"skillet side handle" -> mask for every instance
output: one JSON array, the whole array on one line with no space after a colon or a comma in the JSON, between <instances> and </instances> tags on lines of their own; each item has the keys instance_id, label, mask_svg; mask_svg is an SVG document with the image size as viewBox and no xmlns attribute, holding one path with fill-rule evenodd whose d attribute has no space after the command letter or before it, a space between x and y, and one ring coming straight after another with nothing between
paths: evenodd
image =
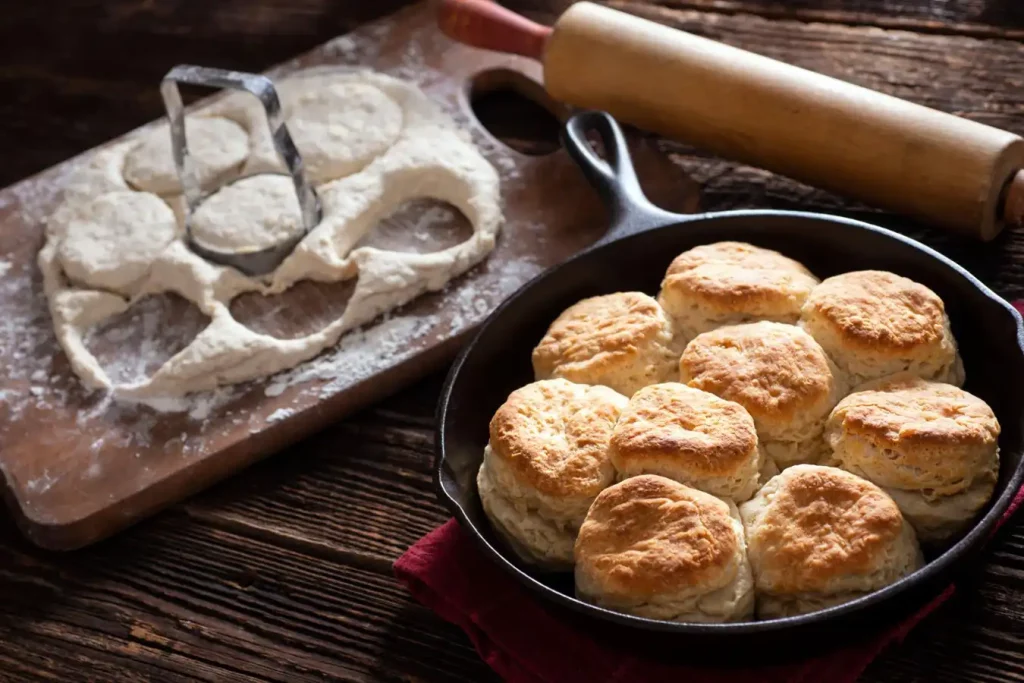
<instances>
[{"instance_id":1,"label":"skillet side handle","mask_svg":"<svg viewBox=\"0 0 1024 683\"><path fill-rule=\"evenodd\" d=\"M568 153L611 210L611 224L609 230L598 242L603 243L659 226L690 220L691 216L678 215L656 207L646 197L640 185L624 135L614 118L605 112L585 111L572 115L563 128L562 141ZM587 133L593 131L598 135L603 145L607 161L599 157L588 140Z\"/></svg>"}]
</instances>

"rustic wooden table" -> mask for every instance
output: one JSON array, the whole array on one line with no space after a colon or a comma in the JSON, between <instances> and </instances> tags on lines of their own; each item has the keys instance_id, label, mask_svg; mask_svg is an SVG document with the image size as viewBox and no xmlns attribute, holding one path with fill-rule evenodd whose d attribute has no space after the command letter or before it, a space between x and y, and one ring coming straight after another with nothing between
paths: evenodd
<instances>
[{"instance_id":1,"label":"rustic wooden table","mask_svg":"<svg viewBox=\"0 0 1024 683\"><path fill-rule=\"evenodd\" d=\"M461 633L412 601L391 576L391 563L409 544L448 517L434 498L431 481L433 410L442 377L436 376L97 547L67 555L44 554L23 541L8 519L0 520L0 679L97 680L460 680L477 682L495 679ZM351 0L162 0L35 0L6 4L0 27L0 150L0 182L6 185L162 114L156 84L169 65L182 61L259 70L404 4L401 0L367 3ZM615 0L616 7L958 114L1024 134L1024 6L1015 0ZM1024 681L1024 514L996 537L952 601L868 669L867 681ZM914 234L958 259L1005 297L1024 298L1024 231L1014 231L991 245L966 244L765 172L666 144L676 162L703 184L706 208L773 207L817 209L857 215ZM536 0L510 3L518 9L554 11L568 2Z\"/></svg>"}]
</instances>

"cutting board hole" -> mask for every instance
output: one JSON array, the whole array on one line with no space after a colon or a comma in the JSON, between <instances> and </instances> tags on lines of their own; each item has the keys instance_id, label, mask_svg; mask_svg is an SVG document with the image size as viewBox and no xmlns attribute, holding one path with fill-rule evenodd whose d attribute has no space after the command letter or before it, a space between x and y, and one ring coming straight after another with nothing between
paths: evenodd
<instances>
[{"instance_id":1,"label":"cutting board hole","mask_svg":"<svg viewBox=\"0 0 1024 683\"><path fill-rule=\"evenodd\" d=\"M188 300L174 293L162 293L142 298L125 311L98 324L88 331L84 340L87 347L113 382L117 384L129 384L141 381L152 375L160 366L187 346L209 324L209 318Z\"/></svg>"},{"instance_id":2,"label":"cutting board hole","mask_svg":"<svg viewBox=\"0 0 1024 683\"><path fill-rule=\"evenodd\" d=\"M431 253L457 246L470 238L473 231L469 220L455 207L449 203L433 199L417 199L403 203L389 216L381 221L356 244L354 248L371 247L383 250L407 253Z\"/></svg>"},{"instance_id":3,"label":"cutting board hole","mask_svg":"<svg viewBox=\"0 0 1024 683\"><path fill-rule=\"evenodd\" d=\"M269 296L254 292L246 293L234 298L230 305L230 311L235 320L256 332L282 339L296 339L318 332L342 316L355 289L357 278L352 278L341 282L325 283L302 280L283 293Z\"/></svg>"},{"instance_id":4,"label":"cutting board hole","mask_svg":"<svg viewBox=\"0 0 1024 683\"><path fill-rule=\"evenodd\" d=\"M519 73L508 69L496 69L479 73L473 80L468 93L471 108L479 123L495 138L515 151L532 156L550 155L561 147L559 140L561 107L547 96L541 85Z\"/></svg>"}]
</instances>

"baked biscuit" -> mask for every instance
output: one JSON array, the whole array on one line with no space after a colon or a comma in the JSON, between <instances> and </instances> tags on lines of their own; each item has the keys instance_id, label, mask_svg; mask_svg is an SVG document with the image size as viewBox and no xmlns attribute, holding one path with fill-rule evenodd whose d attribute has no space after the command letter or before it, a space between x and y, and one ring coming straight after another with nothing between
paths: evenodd
<instances>
[{"instance_id":1,"label":"baked biscuit","mask_svg":"<svg viewBox=\"0 0 1024 683\"><path fill-rule=\"evenodd\" d=\"M799 325L818 341L854 387L864 382L905 371L923 378L961 386L964 379L963 367L942 300L930 289L909 279L885 271L856 271L826 279L813 291L804 304Z\"/></svg>"},{"instance_id":2,"label":"baked biscuit","mask_svg":"<svg viewBox=\"0 0 1024 683\"><path fill-rule=\"evenodd\" d=\"M741 405L679 383L664 383L643 388L631 397L613 430L609 450L610 458L621 479L642 474L655 474L675 480L714 495L739 500L749 499L759 487L762 468L766 467L764 452L759 446L753 419Z\"/></svg>"},{"instance_id":3,"label":"baked biscuit","mask_svg":"<svg viewBox=\"0 0 1024 683\"><path fill-rule=\"evenodd\" d=\"M607 386L627 396L644 386L675 378L679 352L672 345L672 333L670 323L654 298L638 292L621 292L582 300L565 310L551 325L544 337L533 351L532 360L536 379L561 377L577 383Z\"/></svg>"},{"instance_id":4,"label":"baked biscuit","mask_svg":"<svg viewBox=\"0 0 1024 683\"><path fill-rule=\"evenodd\" d=\"M696 247L681 254L671 263L663 280L658 300L672 321L677 342L681 346L701 333L726 325L763 320L796 323L805 300L818 281L802 264L775 251L739 242L720 242Z\"/></svg>"},{"instance_id":5,"label":"baked biscuit","mask_svg":"<svg viewBox=\"0 0 1024 683\"><path fill-rule=\"evenodd\" d=\"M490 437L477 478L478 490L483 508L495 528L524 561L548 569L569 569L572 565L573 544L578 530L594 497L614 481L614 471L608 456L608 445L613 427L627 399L608 388L574 384L561 378L532 383L513 392L490 421Z\"/></svg>"},{"instance_id":6,"label":"baked biscuit","mask_svg":"<svg viewBox=\"0 0 1024 683\"><path fill-rule=\"evenodd\" d=\"M837 369L816 341L796 326L772 322L758 322L724 327L698 335L687 346L680 360L680 382L742 405L753 418L760 443L770 458L781 468L796 464L818 462L827 450L823 435L825 421L833 407L847 391Z\"/></svg>"},{"instance_id":7,"label":"baked biscuit","mask_svg":"<svg viewBox=\"0 0 1024 683\"><path fill-rule=\"evenodd\" d=\"M951 385L925 381L907 373L869 383L841 401L828 420L826 435L832 451L830 463L871 481L886 491L896 502L923 542L943 541L964 529L994 493L999 467L998 442L1000 426L990 407L982 400Z\"/></svg>"},{"instance_id":8,"label":"baked biscuit","mask_svg":"<svg viewBox=\"0 0 1024 683\"><path fill-rule=\"evenodd\" d=\"M582 526L575 547L575 577L577 597L607 609L653 619L683 622L723 622L744 620L753 616L754 596L751 572L746 553L744 532L735 505L660 476L646 475L630 478L603 491L594 502Z\"/></svg>"},{"instance_id":9,"label":"baked biscuit","mask_svg":"<svg viewBox=\"0 0 1024 683\"><path fill-rule=\"evenodd\" d=\"M839 469L814 465L797 465L772 478L751 500L740 505L740 514L744 524L757 595L758 617L775 618L807 613L850 601L882 588L913 572L924 563L914 531L890 497L872 483Z\"/></svg>"}]
</instances>

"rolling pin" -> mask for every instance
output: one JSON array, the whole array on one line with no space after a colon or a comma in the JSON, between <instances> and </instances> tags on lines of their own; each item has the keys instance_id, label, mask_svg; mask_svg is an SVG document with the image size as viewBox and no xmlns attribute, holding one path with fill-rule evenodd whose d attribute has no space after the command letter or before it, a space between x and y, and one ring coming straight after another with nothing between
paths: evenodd
<instances>
[{"instance_id":1,"label":"rolling pin","mask_svg":"<svg viewBox=\"0 0 1024 683\"><path fill-rule=\"evenodd\" d=\"M705 149L721 157L756 166L893 211L909 214L962 234L990 241L1007 224L1021 225L1024 219L1024 139L1011 133L906 101L589 2L574 3L551 27L539 25L488 0L441 0L438 21L444 34L464 44L535 58L542 63L545 89L553 98L575 107L604 110L624 122Z\"/></svg>"}]
</instances>

